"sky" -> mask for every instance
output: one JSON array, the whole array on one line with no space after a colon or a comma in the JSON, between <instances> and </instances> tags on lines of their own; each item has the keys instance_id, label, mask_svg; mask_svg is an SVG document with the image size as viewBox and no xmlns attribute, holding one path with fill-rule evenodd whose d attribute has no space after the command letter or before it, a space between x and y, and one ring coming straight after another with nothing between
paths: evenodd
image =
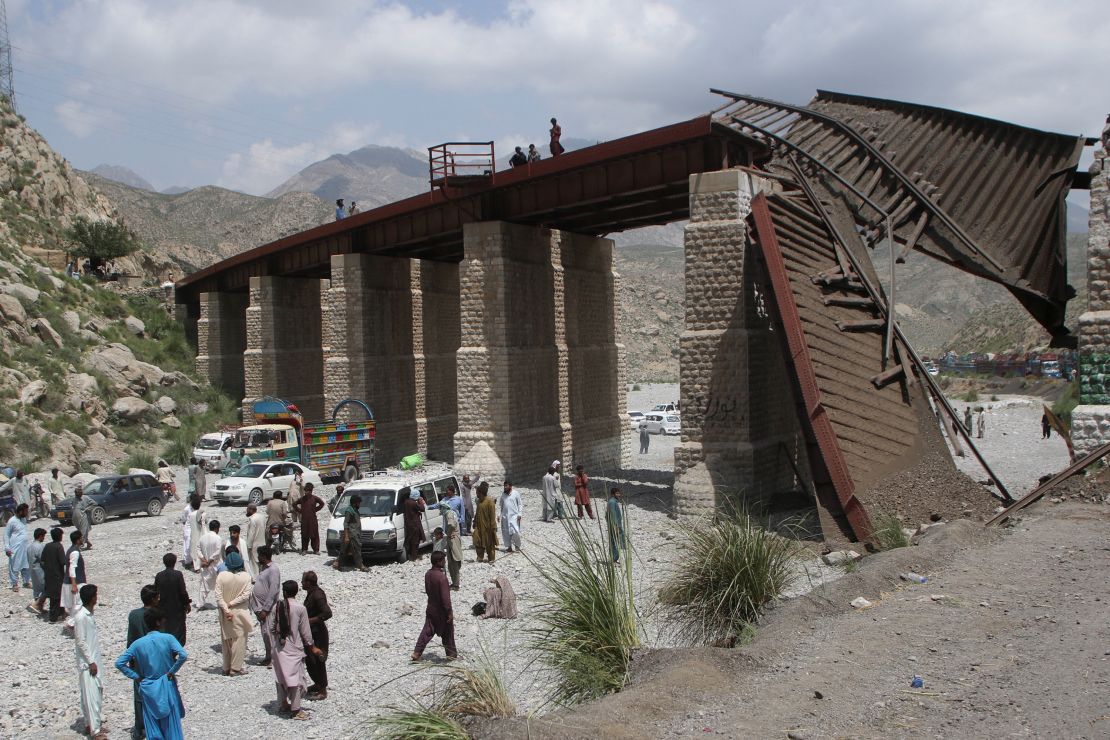
<instances>
[{"instance_id":1,"label":"sky","mask_svg":"<svg viewBox=\"0 0 1110 740\"><path fill-rule=\"evenodd\" d=\"M802 104L819 88L947 107L1063 133L1098 136L1110 111L1110 17L1103 0L931 0L787 0L753 3L742 0L494 0L393 2L270 0L6 0L17 107L57 151L83 170L104 163L127 166L160 188L212 184L262 195L313 161L371 144L423 149L445 141L495 139L500 152L511 144L546 143L549 117L558 116L565 137L604 141L704 114L719 104L711 86Z\"/></svg>"}]
</instances>

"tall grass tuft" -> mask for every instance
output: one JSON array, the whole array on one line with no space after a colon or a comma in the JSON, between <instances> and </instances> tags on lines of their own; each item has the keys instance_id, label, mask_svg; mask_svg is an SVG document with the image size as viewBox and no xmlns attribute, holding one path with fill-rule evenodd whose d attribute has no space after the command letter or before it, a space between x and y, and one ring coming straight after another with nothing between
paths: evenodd
<instances>
[{"instance_id":1,"label":"tall grass tuft","mask_svg":"<svg viewBox=\"0 0 1110 740\"><path fill-rule=\"evenodd\" d=\"M391 711L387 714L372 718L369 723L373 737L386 738L393 740L468 740L469 736L463 727L458 722L432 707L426 707L418 703L411 708L390 707Z\"/></svg>"},{"instance_id":2,"label":"tall grass tuft","mask_svg":"<svg viewBox=\"0 0 1110 740\"><path fill-rule=\"evenodd\" d=\"M579 519L560 519L567 532L571 546L566 552L547 553L541 561L529 559L547 586L548 596L539 602L530 631L531 645L542 657L556 678L551 702L563 706L584 702L620 690L626 683L633 649L640 645L640 634L634 596L630 557L624 557L620 563L613 562L606 533L600 528L597 534L591 533Z\"/></svg>"},{"instance_id":3,"label":"tall grass tuft","mask_svg":"<svg viewBox=\"0 0 1110 740\"><path fill-rule=\"evenodd\" d=\"M433 707L444 715L451 717L472 716L492 718L497 717L510 717L516 714L516 707L497 668L484 650L481 657L471 659L470 664L454 663L442 669L441 674L446 680Z\"/></svg>"},{"instance_id":4,"label":"tall grass tuft","mask_svg":"<svg viewBox=\"0 0 1110 740\"><path fill-rule=\"evenodd\" d=\"M800 543L763 529L745 511L734 509L718 515L715 521L702 520L678 524L687 542L680 569L667 580L660 592L660 600L679 627L681 636L692 642L709 644L728 643L748 633L767 605L781 594L796 578L795 562L800 553Z\"/></svg>"},{"instance_id":5,"label":"tall grass tuft","mask_svg":"<svg viewBox=\"0 0 1110 740\"><path fill-rule=\"evenodd\" d=\"M894 514L878 513L873 518L873 536L876 544L880 550L888 550L910 546L910 540L903 530L901 520Z\"/></svg>"}]
</instances>

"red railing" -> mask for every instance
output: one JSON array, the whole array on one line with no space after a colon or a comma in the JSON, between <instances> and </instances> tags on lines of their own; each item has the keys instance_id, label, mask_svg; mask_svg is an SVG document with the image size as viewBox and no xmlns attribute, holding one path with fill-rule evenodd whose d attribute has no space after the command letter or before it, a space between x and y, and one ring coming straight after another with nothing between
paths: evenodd
<instances>
[{"instance_id":1,"label":"red railing","mask_svg":"<svg viewBox=\"0 0 1110 740\"><path fill-rule=\"evenodd\" d=\"M494 142L449 142L428 148L429 154L429 180L432 189L446 185L459 184L469 180L482 179L492 184L496 169Z\"/></svg>"}]
</instances>

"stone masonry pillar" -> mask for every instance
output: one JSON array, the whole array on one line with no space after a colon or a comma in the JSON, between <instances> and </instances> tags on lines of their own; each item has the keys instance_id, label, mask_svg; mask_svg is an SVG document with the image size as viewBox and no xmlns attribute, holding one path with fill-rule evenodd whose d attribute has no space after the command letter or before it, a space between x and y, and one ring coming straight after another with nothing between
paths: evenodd
<instances>
[{"instance_id":1,"label":"stone masonry pillar","mask_svg":"<svg viewBox=\"0 0 1110 740\"><path fill-rule=\"evenodd\" d=\"M246 347L246 315L248 295L240 293L205 292L199 295L200 314L197 323L197 353L196 364L197 372L211 384L222 388L240 398L244 396L244 351Z\"/></svg>"},{"instance_id":2,"label":"stone masonry pillar","mask_svg":"<svg viewBox=\"0 0 1110 740\"><path fill-rule=\"evenodd\" d=\"M456 356L460 343L459 265L455 263L420 261L414 263L413 296L414 330L414 354L418 396L417 422L422 441L421 449L431 460L454 461L454 436L458 428Z\"/></svg>"},{"instance_id":3,"label":"stone masonry pillar","mask_svg":"<svg viewBox=\"0 0 1110 740\"><path fill-rule=\"evenodd\" d=\"M461 344L457 356L459 430L453 441L457 469L537 481L553 459L560 458L568 468L579 462L596 471L613 470L620 465L625 434L621 418L624 400L623 348L617 343L615 308L616 282L611 241L502 222L485 222L464 226L464 260L460 267Z\"/></svg>"},{"instance_id":4,"label":"stone masonry pillar","mask_svg":"<svg viewBox=\"0 0 1110 740\"><path fill-rule=\"evenodd\" d=\"M358 254L342 254L331 257L331 282L323 298L324 390L328 412L345 398L364 400L374 413L377 424L376 462L379 467L394 465L404 456L421 450L417 414L417 400L424 401L418 392L414 351L412 274L418 262L405 258Z\"/></svg>"},{"instance_id":5,"label":"stone masonry pillar","mask_svg":"<svg viewBox=\"0 0 1110 740\"><path fill-rule=\"evenodd\" d=\"M779 344L759 297L761 278L748 237L746 218L761 181L735 169L690 176L690 220L685 229L685 329L680 338L680 390L683 441L675 449L674 511L677 516L712 513L724 498L749 504L764 504L769 496L794 488L794 471L789 459L797 456L799 441L793 400Z\"/></svg>"},{"instance_id":6,"label":"stone masonry pillar","mask_svg":"<svg viewBox=\"0 0 1110 740\"><path fill-rule=\"evenodd\" d=\"M556 296L556 343L559 359L560 425L565 473L573 473L573 465L582 464L593 474L613 474L629 462L632 440L626 429L626 372L624 346L618 340L617 297L619 278L614 269L614 246L611 240L564 232L555 232L554 281Z\"/></svg>"},{"instance_id":7,"label":"stone masonry pillar","mask_svg":"<svg viewBox=\"0 0 1110 740\"><path fill-rule=\"evenodd\" d=\"M256 398L269 395L280 397L298 406L306 420L323 420L324 413L323 357L321 327L321 294L328 282L317 279L264 276L250 278L249 306L246 310L246 349L243 355L245 380L244 419L251 420L251 405Z\"/></svg>"},{"instance_id":8,"label":"stone masonry pillar","mask_svg":"<svg viewBox=\"0 0 1110 740\"><path fill-rule=\"evenodd\" d=\"M1078 374L1080 385L1080 404L1072 412L1072 439L1077 456L1083 456L1110 440L1110 153L1110 117L1102 133L1101 147L1095 151L1094 160L1090 167L1091 181L1087 259L1088 263L1088 310L1079 317L1079 343Z\"/></svg>"}]
</instances>

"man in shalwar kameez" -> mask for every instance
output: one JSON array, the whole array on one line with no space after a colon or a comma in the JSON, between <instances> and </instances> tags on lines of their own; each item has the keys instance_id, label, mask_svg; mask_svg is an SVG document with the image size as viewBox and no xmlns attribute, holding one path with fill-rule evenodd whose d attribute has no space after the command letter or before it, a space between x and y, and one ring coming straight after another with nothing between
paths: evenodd
<instances>
[{"instance_id":1,"label":"man in shalwar kameez","mask_svg":"<svg viewBox=\"0 0 1110 740\"><path fill-rule=\"evenodd\" d=\"M245 675L244 664L248 636L253 629L253 622L248 602L252 594L252 583L249 573L245 571L244 560L239 553L232 552L227 554L225 561L227 570L217 576L215 587L215 597L220 613L219 619L224 676Z\"/></svg>"},{"instance_id":2,"label":"man in shalwar kameez","mask_svg":"<svg viewBox=\"0 0 1110 740\"><path fill-rule=\"evenodd\" d=\"M80 598L82 606L78 608L74 621L75 652L77 665L80 694L80 705L86 726L85 732L95 740L107 739L107 733L102 731L102 688L99 672L100 653L97 627L93 615L97 597L97 586L90 584L86 584L80 588Z\"/></svg>"},{"instance_id":3,"label":"man in shalwar kameez","mask_svg":"<svg viewBox=\"0 0 1110 740\"><path fill-rule=\"evenodd\" d=\"M201 601L200 610L215 608L214 597L214 591L218 568L223 560L223 545L219 535L220 523L217 519L208 524L209 531L199 538L198 545L198 551L199 557L197 563L200 569L201 591Z\"/></svg>"},{"instance_id":4,"label":"man in shalwar kameez","mask_svg":"<svg viewBox=\"0 0 1110 740\"><path fill-rule=\"evenodd\" d=\"M11 587L14 592L19 592L20 578L25 588L31 587L30 568L28 557L28 545L29 541L27 523L28 512L29 508L27 504L21 503L17 505L15 515L8 522L5 528L5 552L9 560L9 575Z\"/></svg>"},{"instance_id":5,"label":"man in shalwar kameez","mask_svg":"<svg viewBox=\"0 0 1110 740\"><path fill-rule=\"evenodd\" d=\"M294 599L299 589L296 581L288 580L282 584L282 595L264 629L269 630L272 647L273 672L275 680L280 712L290 713L293 719L305 720L310 718L301 708L301 702L307 690L304 677L305 652L310 652L319 657L323 652L314 644L307 612L304 606Z\"/></svg>"},{"instance_id":6,"label":"man in shalwar kameez","mask_svg":"<svg viewBox=\"0 0 1110 740\"><path fill-rule=\"evenodd\" d=\"M445 553L435 550L431 556L432 567L425 573L425 590L428 598L425 623L410 659L415 662L420 660L423 652L432 637L437 635L441 636L448 661L458 658L455 642L453 611L448 580L444 570L446 559Z\"/></svg>"},{"instance_id":7,"label":"man in shalwar kameez","mask_svg":"<svg viewBox=\"0 0 1110 740\"><path fill-rule=\"evenodd\" d=\"M181 722L185 712L176 681L176 675L187 659L187 653L176 638L164 631L165 615L156 607L148 610L143 617L149 632L131 644L116 660L115 668L138 684L142 704L143 726L148 740L184 740ZM130 667L133 661L138 670Z\"/></svg>"},{"instance_id":8,"label":"man in shalwar kameez","mask_svg":"<svg viewBox=\"0 0 1110 740\"><path fill-rule=\"evenodd\" d=\"M505 481L500 501L501 507L501 521L502 537L506 546L506 552L512 552L515 546L518 552L521 547L521 534L523 514L523 506L520 494L514 490L511 481Z\"/></svg>"}]
</instances>

